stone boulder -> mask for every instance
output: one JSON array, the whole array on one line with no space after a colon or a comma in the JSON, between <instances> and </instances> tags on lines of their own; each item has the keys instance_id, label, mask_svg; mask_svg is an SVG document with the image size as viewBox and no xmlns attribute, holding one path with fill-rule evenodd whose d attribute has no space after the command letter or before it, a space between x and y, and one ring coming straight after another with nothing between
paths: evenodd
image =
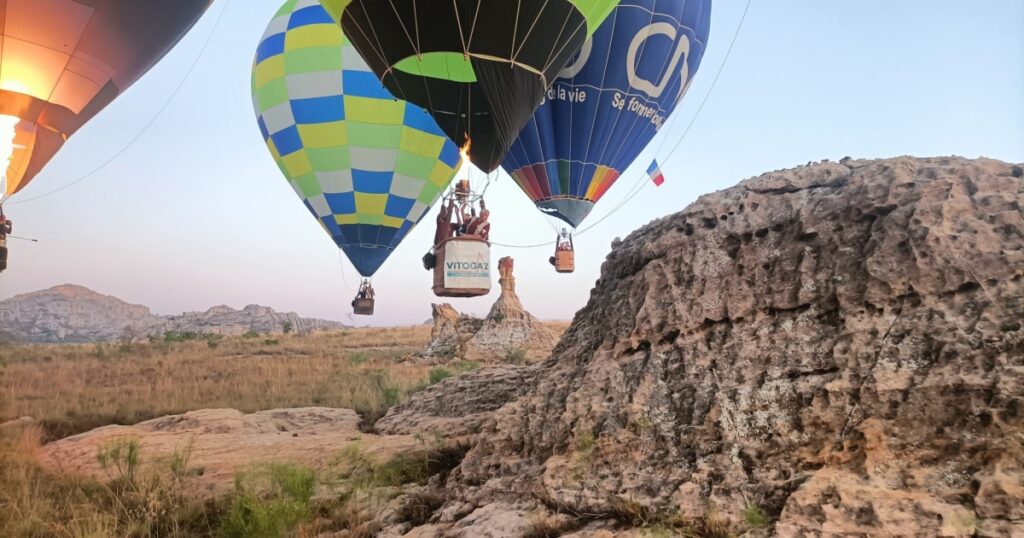
<instances>
[{"instance_id":1,"label":"stone boulder","mask_svg":"<svg viewBox=\"0 0 1024 538\"><path fill-rule=\"evenodd\" d=\"M744 512L754 507L768 516L778 536L1024 536L1024 209L1022 167L983 158L905 158L827 162L769 173L700 199L680 213L654 221L613 246L591 296L526 394L497 411L460 467L457 477L478 500L512 491L533 492L575 513L606 514L625 502L695 517L712 512L742 524Z\"/></svg>"}]
</instances>

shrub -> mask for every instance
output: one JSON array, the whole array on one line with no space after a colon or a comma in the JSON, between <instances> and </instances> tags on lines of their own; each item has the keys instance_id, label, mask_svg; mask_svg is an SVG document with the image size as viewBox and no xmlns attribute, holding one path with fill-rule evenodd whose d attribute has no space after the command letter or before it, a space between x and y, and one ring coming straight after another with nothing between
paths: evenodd
<instances>
[{"instance_id":1,"label":"shrub","mask_svg":"<svg viewBox=\"0 0 1024 538\"><path fill-rule=\"evenodd\" d=\"M575 441L575 450L587 456L591 452L592 452L596 445L596 438L591 432L585 432L578 436Z\"/></svg>"},{"instance_id":2,"label":"shrub","mask_svg":"<svg viewBox=\"0 0 1024 538\"><path fill-rule=\"evenodd\" d=\"M292 322L288 321L285 321L282 326L282 330L284 334L289 334L293 332L294 328L294 326Z\"/></svg>"},{"instance_id":3,"label":"shrub","mask_svg":"<svg viewBox=\"0 0 1024 538\"><path fill-rule=\"evenodd\" d=\"M771 526L771 519L759 506L752 504L748 504L742 513L742 517L749 527L755 529L764 529Z\"/></svg>"},{"instance_id":4,"label":"shrub","mask_svg":"<svg viewBox=\"0 0 1024 538\"><path fill-rule=\"evenodd\" d=\"M362 352L357 352L349 355L348 360L349 363L354 366L358 366L363 364L369 361L371 357L368 353Z\"/></svg>"},{"instance_id":5,"label":"shrub","mask_svg":"<svg viewBox=\"0 0 1024 538\"><path fill-rule=\"evenodd\" d=\"M571 529L574 525L545 514L536 514L530 518L530 520L522 535L523 538L556 538L563 535L567 531Z\"/></svg>"},{"instance_id":6,"label":"shrub","mask_svg":"<svg viewBox=\"0 0 1024 538\"><path fill-rule=\"evenodd\" d=\"M439 492L432 490L426 490L411 493L405 496L397 511L396 516L400 522L410 523L414 527L422 525L428 522L430 518L446 501L446 497Z\"/></svg>"},{"instance_id":7,"label":"shrub","mask_svg":"<svg viewBox=\"0 0 1024 538\"><path fill-rule=\"evenodd\" d=\"M446 369L442 368L432 368L429 372L429 383L432 385L436 384L446 379L455 376L452 372Z\"/></svg>"},{"instance_id":8,"label":"shrub","mask_svg":"<svg viewBox=\"0 0 1024 538\"><path fill-rule=\"evenodd\" d=\"M127 485L135 487L137 483L136 479L140 463L140 446L138 440L115 440L100 446L97 452L97 459L101 466L108 474L112 480L122 481Z\"/></svg>"},{"instance_id":9,"label":"shrub","mask_svg":"<svg viewBox=\"0 0 1024 538\"><path fill-rule=\"evenodd\" d=\"M246 473L236 475L235 490L229 507L222 520L220 533L229 538L277 538L287 536L299 524L310 519L313 513L311 502L316 478L310 469L291 464L271 464Z\"/></svg>"},{"instance_id":10,"label":"shrub","mask_svg":"<svg viewBox=\"0 0 1024 538\"><path fill-rule=\"evenodd\" d=\"M527 352L524 348L513 346L505 348L503 358L505 362L516 365L525 365L527 362Z\"/></svg>"},{"instance_id":11,"label":"shrub","mask_svg":"<svg viewBox=\"0 0 1024 538\"><path fill-rule=\"evenodd\" d=\"M454 367L460 372L466 372L475 370L479 369L480 366L478 362L467 360L461 360L454 364Z\"/></svg>"}]
</instances>

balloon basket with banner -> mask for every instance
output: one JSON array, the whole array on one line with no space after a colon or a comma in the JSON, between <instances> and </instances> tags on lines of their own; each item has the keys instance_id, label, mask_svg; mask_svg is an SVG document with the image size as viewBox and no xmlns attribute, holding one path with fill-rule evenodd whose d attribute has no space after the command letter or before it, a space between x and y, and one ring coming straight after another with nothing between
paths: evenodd
<instances>
[{"instance_id":1,"label":"balloon basket with banner","mask_svg":"<svg viewBox=\"0 0 1024 538\"><path fill-rule=\"evenodd\" d=\"M573 273L575 269L575 254L573 251L563 250L556 251L555 260L555 264L556 272L561 273Z\"/></svg>"},{"instance_id":2,"label":"balloon basket with banner","mask_svg":"<svg viewBox=\"0 0 1024 538\"><path fill-rule=\"evenodd\" d=\"M358 298L353 301L353 314L362 315L372 316L374 313L374 299L364 298Z\"/></svg>"},{"instance_id":3,"label":"balloon basket with banner","mask_svg":"<svg viewBox=\"0 0 1024 538\"><path fill-rule=\"evenodd\" d=\"M435 247L436 264L434 268L433 292L440 297L460 297L465 298L487 295L490 291L491 285L490 262L490 246L488 242L476 237L456 237L447 239Z\"/></svg>"}]
</instances>

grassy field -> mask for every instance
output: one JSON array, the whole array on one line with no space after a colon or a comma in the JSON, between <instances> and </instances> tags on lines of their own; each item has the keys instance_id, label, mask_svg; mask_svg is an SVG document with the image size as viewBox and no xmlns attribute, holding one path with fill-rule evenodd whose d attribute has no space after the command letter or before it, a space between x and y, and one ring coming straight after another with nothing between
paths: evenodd
<instances>
[{"instance_id":1,"label":"grassy field","mask_svg":"<svg viewBox=\"0 0 1024 538\"><path fill-rule=\"evenodd\" d=\"M417 390L476 364L460 361L438 368L398 360L422 349L429 339L430 326L380 329L357 329L323 334L228 337L173 333L145 342L122 342L86 345L0 345L0 422L25 415L37 419L32 427L0 430L0 536L36 537L179 536L312 536L331 528L356 529L366 521L365 506L340 495L325 503L314 503L310 496L314 485L322 489L324 480L311 470L286 464L244 471L232 496L214 501L196 500L182 487L190 471L186 457L166 466L140 466L137 446L109 447L96 456L111 461L112 479L106 483L47 471L38 463L41 443L109 424L130 424L159 416L203 408L232 407L246 412L283 407L324 406L356 409L370 424ZM380 471L355 456L334 474L378 472L391 477L396 471L386 466ZM399 462L399 475L421 479L424 459Z\"/></svg>"},{"instance_id":2,"label":"grassy field","mask_svg":"<svg viewBox=\"0 0 1024 538\"><path fill-rule=\"evenodd\" d=\"M396 360L421 350L429 339L430 327L359 329L324 334L215 338L203 335L170 334L156 342L79 345L0 346L0 421L29 415L41 423L47 441L108 424L130 424L156 417L197 409L227 407L249 412L274 408L315 406L352 408L370 422L385 414L386 410L429 382L431 367Z\"/></svg>"},{"instance_id":3,"label":"grassy field","mask_svg":"<svg viewBox=\"0 0 1024 538\"><path fill-rule=\"evenodd\" d=\"M228 407L247 412L277 408L315 406L353 408L370 424L415 392L442 379L480 365L462 360L435 367L398 359L421 351L430 338L430 326L402 328L356 329L323 334L226 337L173 333L144 342L119 342L84 345L0 345L0 422L27 415L36 419L30 427L0 428L0 536L30 537L185 536L271 537L310 536L346 529L352 537L373 536L372 517L397 494L399 485L419 483L456 465L467 446L437 446L378 465L353 447L342 447L338 467L317 472L285 463L240 471L233 495L215 500L196 500L185 487L190 471L187 454L173 457L167 466L141 465L138 445L102 447L96 457L110 464L110 480L105 482L56 473L39 464L42 443L110 424L131 424L156 417L207 408ZM412 522L436 509L443 500L434 492L409 496L408 520ZM552 323L547 326L561 334L567 323Z\"/></svg>"}]
</instances>

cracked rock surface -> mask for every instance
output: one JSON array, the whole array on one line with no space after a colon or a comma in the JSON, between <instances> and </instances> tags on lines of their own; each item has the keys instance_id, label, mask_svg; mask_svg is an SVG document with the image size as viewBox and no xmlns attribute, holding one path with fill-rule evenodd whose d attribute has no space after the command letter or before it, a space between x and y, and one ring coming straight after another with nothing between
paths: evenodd
<instances>
[{"instance_id":1,"label":"cracked rock surface","mask_svg":"<svg viewBox=\"0 0 1024 538\"><path fill-rule=\"evenodd\" d=\"M1020 166L987 159L906 158L828 162L769 173L703 197L682 212L655 221L614 244L591 296L527 392L489 419L456 476L478 502L514 491L532 492L581 514L610 512L616 503L629 502L698 517L711 511L739 522L745 506L756 505L774 521L772 532L779 536L884 535L957 536L1024 536L1024 186Z\"/></svg>"}]
</instances>

